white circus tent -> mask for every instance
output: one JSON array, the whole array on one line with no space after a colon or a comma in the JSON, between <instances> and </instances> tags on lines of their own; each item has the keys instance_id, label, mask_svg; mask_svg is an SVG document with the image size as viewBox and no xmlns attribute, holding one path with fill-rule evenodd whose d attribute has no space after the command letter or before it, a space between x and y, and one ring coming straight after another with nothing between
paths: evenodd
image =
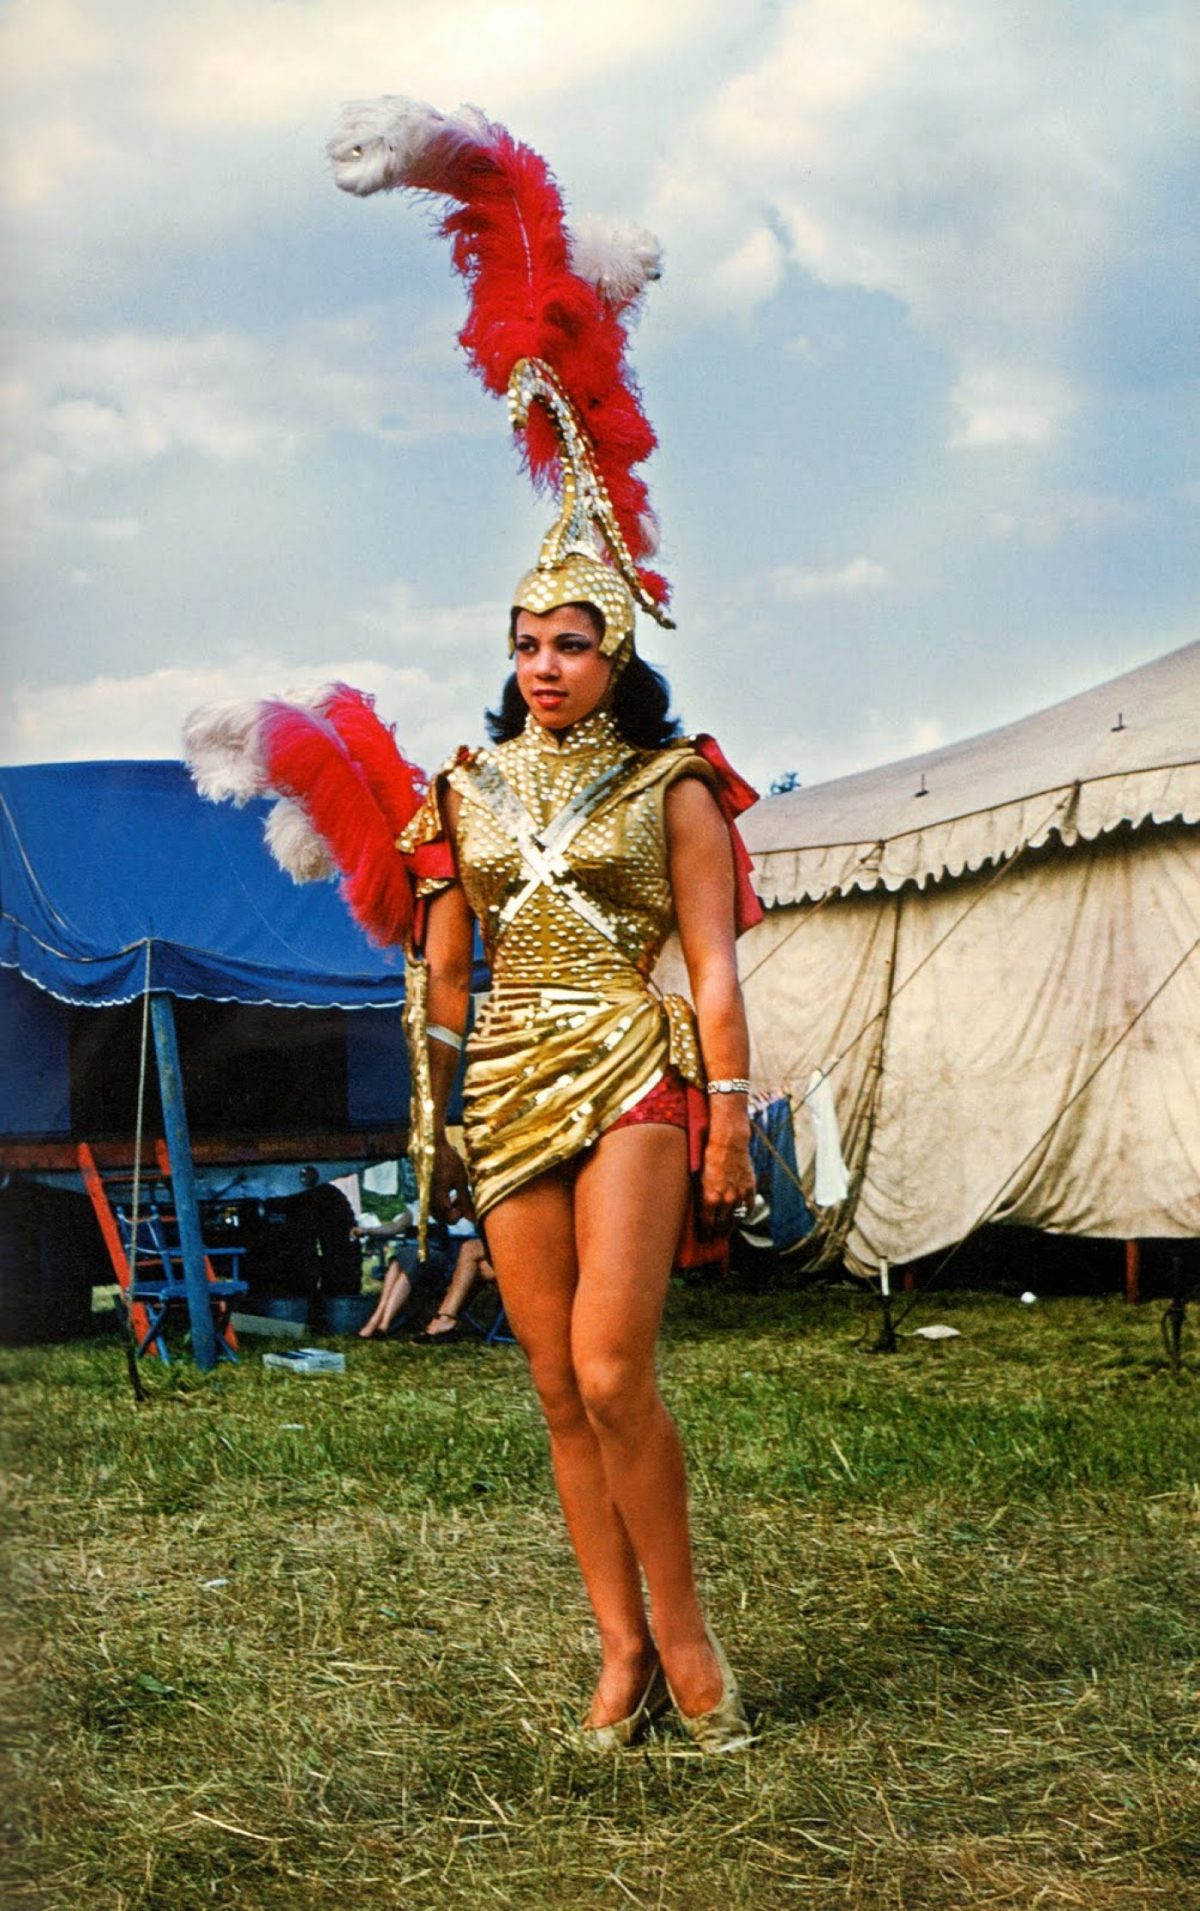
<instances>
[{"instance_id":1,"label":"white circus tent","mask_svg":"<svg viewBox=\"0 0 1200 1911\"><path fill-rule=\"evenodd\" d=\"M1016 723L926 755L761 802L744 820L767 917L740 945L758 1089L788 1093L794 1105L801 1180L813 1192L814 1135L803 1105L815 1069L828 1072L850 1181L846 1197L823 1209L808 1249L817 1265L841 1259L860 1274L945 1249L988 1221L1066 1234L1129 1239L1200 1236L1200 642Z\"/></svg>"}]
</instances>

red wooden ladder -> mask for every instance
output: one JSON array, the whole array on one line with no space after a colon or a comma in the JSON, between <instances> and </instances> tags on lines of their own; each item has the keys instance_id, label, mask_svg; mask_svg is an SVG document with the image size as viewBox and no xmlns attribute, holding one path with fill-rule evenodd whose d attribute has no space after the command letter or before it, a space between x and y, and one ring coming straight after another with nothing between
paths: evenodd
<instances>
[{"instance_id":1,"label":"red wooden ladder","mask_svg":"<svg viewBox=\"0 0 1200 1911\"><path fill-rule=\"evenodd\" d=\"M150 1327L145 1308L139 1301L130 1302L131 1274L129 1255L110 1201L102 1172L98 1167L90 1143L79 1141L76 1152L81 1175L129 1314L136 1342L140 1345ZM218 1330L227 1348L235 1353L238 1344L228 1309L222 1304L218 1317ZM155 1155L159 1173L169 1186L171 1179L171 1166L166 1141L160 1138L155 1143ZM213 1283L217 1278L210 1259L205 1255L206 1278ZM160 1350L157 1338L149 1343L147 1350L159 1356Z\"/></svg>"}]
</instances>

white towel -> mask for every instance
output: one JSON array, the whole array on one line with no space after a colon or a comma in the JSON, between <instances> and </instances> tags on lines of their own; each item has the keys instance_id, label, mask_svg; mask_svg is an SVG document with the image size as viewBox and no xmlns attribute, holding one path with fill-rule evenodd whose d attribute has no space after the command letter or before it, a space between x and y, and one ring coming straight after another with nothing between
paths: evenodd
<instances>
[{"instance_id":1,"label":"white towel","mask_svg":"<svg viewBox=\"0 0 1200 1911\"><path fill-rule=\"evenodd\" d=\"M814 1201L820 1207L830 1206L844 1200L849 1190L849 1175L843 1158L837 1114L830 1081L821 1069L813 1070L805 1100L814 1131L816 1150Z\"/></svg>"},{"instance_id":2,"label":"white towel","mask_svg":"<svg viewBox=\"0 0 1200 1911\"><path fill-rule=\"evenodd\" d=\"M363 1193L387 1197L396 1196L400 1191L400 1175L399 1162L393 1159L388 1161L373 1163L365 1168L362 1175Z\"/></svg>"},{"instance_id":3,"label":"white towel","mask_svg":"<svg viewBox=\"0 0 1200 1911\"><path fill-rule=\"evenodd\" d=\"M357 1221L361 1217L362 1201L359 1186L359 1178L357 1174L352 1173L332 1180L329 1185L336 1188L346 1196L354 1212Z\"/></svg>"}]
</instances>

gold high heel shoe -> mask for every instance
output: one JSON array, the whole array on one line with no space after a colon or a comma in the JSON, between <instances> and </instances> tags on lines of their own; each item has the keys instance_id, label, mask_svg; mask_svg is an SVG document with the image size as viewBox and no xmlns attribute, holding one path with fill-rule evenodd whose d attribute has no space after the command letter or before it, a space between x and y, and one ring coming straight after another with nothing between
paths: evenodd
<instances>
[{"instance_id":1,"label":"gold high heel shoe","mask_svg":"<svg viewBox=\"0 0 1200 1911\"><path fill-rule=\"evenodd\" d=\"M657 1659L653 1671L638 1703L630 1714L609 1724L600 1726L582 1725L578 1728L579 1744L587 1751L604 1754L616 1753L629 1747L644 1726L665 1709L669 1701L669 1693L661 1663Z\"/></svg>"},{"instance_id":2,"label":"gold high heel shoe","mask_svg":"<svg viewBox=\"0 0 1200 1911\"><path fill-rule=\"evenodd\" d=\"M685 1731L701 1751L712 1755L743 1750L752 1742L752 1734L735 1677L720 1642L706 1624L706 1635L717 1661L722 1679L722 1693L716 1704L700 1714L690 1715L683 1711L676 1696L667 1681L667 1692Z\"/></svg>"}]
</instances>

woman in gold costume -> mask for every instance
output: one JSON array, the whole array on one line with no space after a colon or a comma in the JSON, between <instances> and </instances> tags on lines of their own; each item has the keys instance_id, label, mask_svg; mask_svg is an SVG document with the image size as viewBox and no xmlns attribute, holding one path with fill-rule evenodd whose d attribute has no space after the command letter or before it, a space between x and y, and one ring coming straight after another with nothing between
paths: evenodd
<instances>
[{"instance_id":1,"label":"woman in gold costume","mask_svg":"<svg viewBox=\"0 0 1200 1911\"><path fill-rule=\"evenodd\" d=\"M349 107L328 148L338 185L359 196L398 188L448 202L442 226L472 302L459 342L488 390L504 394L532 476L557 488L561 512L514 596L509 642L515 665L488 749L459 751L420 800L416 778L359 693L332 685L306 710L273 702L194 719L187 750L205 794L244 796L269 786L283 796L267 835L275 854L301 879L343 869L347 902L372 936L406 946L407 1021L413 1067L413 1149L423 1205L451 1221L474 1205L511 1325L527 1356L548 1425L556 1484L601 1637L601 1671L581 1732L588 1747L618 1751L671 1700L690 1737L705 1751L735 1751L750 1738L735 1679L697 1601L680 1440L655 1386L655 1339L682 1235L719 1241L753 1191L747 1108L748 1040L734 957L734 932L758 916L733 818L754 799L708 737L680 738L662 682L634 652L635 603L668 627L666 580L643 565L653 546L653 519L637 467L656 443L625 362L626 326L660 267L656 242L640 231L568 234L559 192L543 160L469 106L449 115L391 96ZM444 1114L468 1019L474 923L479 924L494 983L469 1042L464 1097L465 1168L444 1139ZM678 929L693 1002L659 992L652 971L670 931Z\"/></svg>"},{"instance_id":2,"label":"woman in gold costume","mask_svg":"<svg viewBox=\"0 0 1200 1911\"><path fill-rule=\"evenodd\" d=\"M555 1480L602 1642L601 1674L581 1733L588 1744L615 1750L672 1697L688 1731L705 1749L730 1750L747 1742L748 1730L733 1677L700 1609L693 1572L682 1449L655 1382L655 1340L690 1196L686 1094L706 1093L708 1120L699 1187L701 1229L727 1234L736 1209L754 1196L746 1102L748 1041L734 958L734 864L712 763L666 721L662 682L634 654L628 632L611 648L602 610L585 595L545 610L514 611L515 671L492 750L461 754L436 782L400 846L416 853L443 838L453 843L458 878L426 878L431 1077L441 1117L469 1004L473 918L480 923L494 984L468 1048L464 1117L470 1186L510 1323L527 1356L549 1429ZM678 928L696 1010L656 992L650 974L670 929ZM435 1173L434 1208L454 1219L464 1198L464 1168L443 1139ZM576 560L565 575L542 572L540 598L586 585L590 562Z\"/></svg>"}]
</instances>

